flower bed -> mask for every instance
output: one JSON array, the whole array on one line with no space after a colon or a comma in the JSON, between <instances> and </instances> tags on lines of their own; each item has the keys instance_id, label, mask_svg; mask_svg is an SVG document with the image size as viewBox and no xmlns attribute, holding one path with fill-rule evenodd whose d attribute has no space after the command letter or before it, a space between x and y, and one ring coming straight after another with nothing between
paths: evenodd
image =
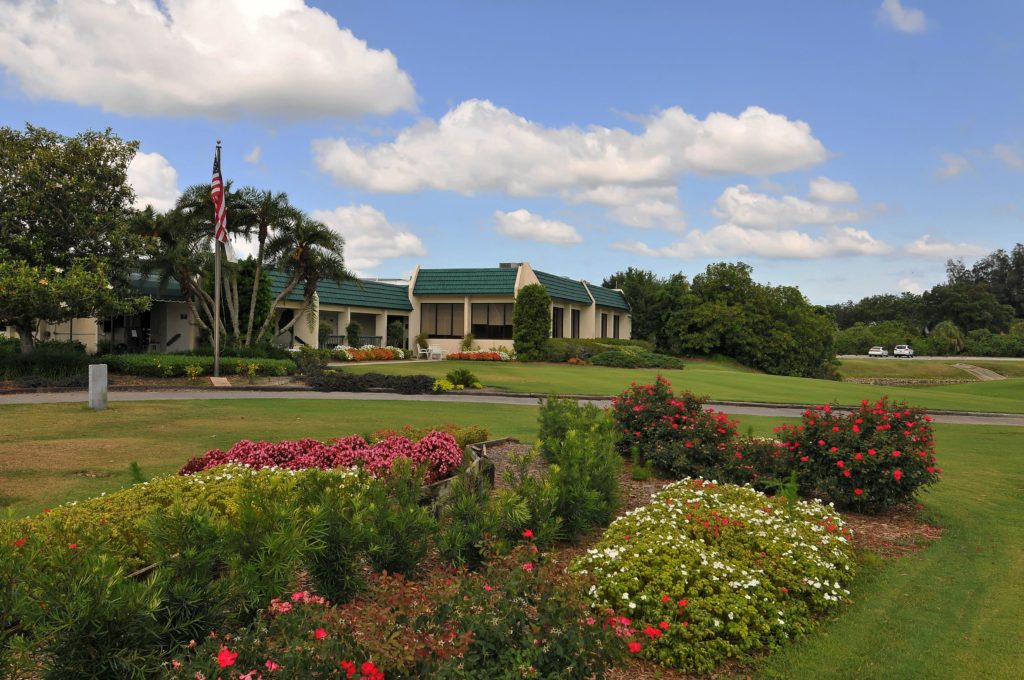
<instances>
[{"instance_id":1,"label":"flower bed","mask_svg":"<svg viewBox=\"0 0 1024 680\"><path fill-rule=\"evenodd\" d=\"M443 432L431 432L415 443L404 436L392 436L371 444L358 435L332 439L329 444L311 439L275 442L241 440L226 451L215 449L190 460L179 471L179 475L188 475L231 462L243 464L253 469L272 468L283 468L296 470L312 468L329 469L359 466L375 477L387 476L397 459L409 459L415 466L426 466L426 482L430 483L448 477L461 465L463 458L462 450L453 436Z\"/></svg>"},{"instance_id":2,"label":"flower bed","mask_svg":"<svg viewBox=\"0 0 1024 680\"><path fill-rule=\"evenodd\" d=\"M766 648L774 648L809 629L814 615L836 609L850 595L844 586L853 575L853 552L844 522L832 508L819 503L772 498L748 488L689 479L674 483L652 497L652 502L614 521L596 547L575 562L572 569L597 579L590 591L594 606L616 609L632 652L666 665L704 674L722 661Z\"/></svg>"},{"instance_id":3,"label":"flower bed","mask_svg":"<svg viewBox=\"0 0 1024 680\"><path fill-rule=\"evenodd\" d=\"M499 351L461 351L451 353L446 356L447 360L485 361L510 361L514 360L514 356L508 353Z\"/></svg>"},{"instance_id":4,"label":"flower bed","mask_svg":"<svg viewBox=\"0 0 1024 680\"><path fill-rule=\"evenodd\" d=\"M394 346L379 347L372 345L367 345L357 348L341 345L333 349L331 353L333 360L345 362L403 360L411 357L411 352Z\"/></svg>"}]
</instances>

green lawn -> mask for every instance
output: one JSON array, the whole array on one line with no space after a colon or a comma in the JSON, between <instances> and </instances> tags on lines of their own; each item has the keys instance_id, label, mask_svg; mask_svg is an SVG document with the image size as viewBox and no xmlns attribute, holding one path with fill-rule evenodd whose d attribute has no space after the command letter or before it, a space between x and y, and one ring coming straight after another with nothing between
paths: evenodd
<instances>
[{"instance_id":1,"label":"green lawn","mask_svg":"<svg viewBox=\"0 0 1024 680\"><path fill-rule=\"evenodd\" d=\"M732 369L725 364L692 362L683 370L629 369L542 363L465 362L461 361L427 362L412 362L388 364L346 366L344 370L401 374L423 374L439 377L456 367L464 367L474 372L485 386L514 392L563 393L594 395L612 395L621 392L631 381L650 382L661 373L677 390L684 389L719 400L808 404L839 403L853 406L865 398L873 400L884 395L933 409L1024 413L1024 380L1020 379L967 384L920 387L877 387L832 381L785 377Z\"/></svg>"},{"instance_id":2,"label":"green lawn","mask_svg":"<svg viewBox=\"0 0 1024 680\"><path fill-rule=\"evenodd\" d=\"M954 367L954 364L963 363L988 369L1009 378L1017 378L1024 377L1024 360L1013 361L959 360L909 360L856 358L840 360L840 373L845 378L892 378L976 380L972 374Z\"/></svg>"},{"instance_id":3,"label":"green lawn","mask_svg":"<svg viewBox=\"0 0 1024 680\"><path fill-rule=\"evenodd\" d=\"M839 616L822 624L812 635L756 663L755 675L773 678L1024 678L1024 539L1024 458L1019 452L1024 429L989 426L941 425L936 427L940 462L946 471L943 481L923 499L927 515L947 529L944 538L921 552L890 563L869 562L853 585L855 602ZM372 402L278 400L115 402L108 411L94 412L79 405L0 406L5 436L0 453L0 503L15 503L17 515L128 485L127 464L137 460L146 474L170 473L187 459L212 447L226 447L241 438L325 438L408 423L418 425L445 422L484 424L496 434L531 440L535 435L537 407L417 402ZM784 419L741 416L741 427L762 435Z\"/></svg>"}]
</instances>

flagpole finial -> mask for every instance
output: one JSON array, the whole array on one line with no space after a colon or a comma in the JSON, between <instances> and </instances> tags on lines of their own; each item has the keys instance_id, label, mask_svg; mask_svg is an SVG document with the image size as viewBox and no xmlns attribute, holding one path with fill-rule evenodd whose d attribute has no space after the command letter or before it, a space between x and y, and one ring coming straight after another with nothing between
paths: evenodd
<instances>
[{"instance_id":1,"label":"flagpole finial","mask_svg":"<svg viewBox=\"0 0 1024 680\"><path fill-rule=\"evenodd\" d=\"M221 140L219 139L216 140L216 144L219 148L221 145Z\"/></svg>"}]
</instances>

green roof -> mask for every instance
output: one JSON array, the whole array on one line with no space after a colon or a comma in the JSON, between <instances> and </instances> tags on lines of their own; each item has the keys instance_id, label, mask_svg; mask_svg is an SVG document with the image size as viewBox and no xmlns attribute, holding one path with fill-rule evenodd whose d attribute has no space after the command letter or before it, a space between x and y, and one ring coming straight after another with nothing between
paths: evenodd
<instances>
[{"instance_id":1,"label":"green roof","mask_svg":"<svg viewBox=\"0 0 1024 680\"><path fill-rule=\"evenodd\" d=\"M389 309L409 312L413 309L408 298L408 286L390 284L373 281L346 281L341 283L331 280L323 280L318 283L317 292L321 304L328 304L359 307ZM275 296L283 291L289 279L289 274L270 270L271 292ZM286 299L293 301L302 301L305 287L300 283Z\"/></svg>"},{"instance_id":2,"label":"green roof","mask_svg":"<svg viewBox=\"0 0 1024 680\"><path fill-rule=\"evenodd\" d=\"M517 272L517 268L468 268L466 269L421 269L418 274L414 290L414 295L502 295L513 297Z\"/></svg>"},{"instance_id":3,"label":"green roof","mask_svg":"<svg viewBox=\"0 0 1024 680\"><path fill-rule=\"evenodd\" d=\"M181 302L185 299L178 281L171 277L161 285L160 275L154 273L143 275L137 272L130 273L129 285L136 294L149 296L155 302Z\"/></svg>"},{"instance_id":4,"label":"green roof","mask_svg":"<svg viewBox=\"0 0 1024 680\"><path fill-rule=\"evenodd\" d=\"M534 270L539 282L546 288L550 298L589 305L593 304L591 298L582 282L571 279Z\"/></svg>"},{"instance_id":5,"label":"green roof","mask_svg":"<svg viewBox=\"0 0 1024 680\"><path fill-rule=\"evenodd\" d=\"M625 310L629 312L630 308L622 292L618 290L606 288L585 282L587 287L598 306Z\"/></svg>"}]
</instances>

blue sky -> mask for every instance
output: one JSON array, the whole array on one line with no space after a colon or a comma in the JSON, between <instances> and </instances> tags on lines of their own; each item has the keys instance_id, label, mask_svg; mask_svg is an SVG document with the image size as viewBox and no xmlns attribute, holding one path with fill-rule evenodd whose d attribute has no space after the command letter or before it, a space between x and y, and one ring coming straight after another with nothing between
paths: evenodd
<instances>
[{"instance_id":1,"label":"blue sky","mask_svg":"<svg viewBox=\"0 0 1024 680\"><path fill-rule=\"evenodd\" d=\"M1024 234L1024 37L1024 4L1001 1L852 0L791 2L465 3L145 0L0 1L0 124L20 127L25 121L70 133L109 126L142 144L131 177L141 200L165 208L187 184L208 181L215 138L224 139L224 173L233 181L287 192L294 202L346 236L348 264L361 275L398 277L415 266L489 266L526 259L537 268L594 281L629 266L693 275L715 260L746 261L759 281L798 285L813 302L829 303L881 292L919 291L943 280L945 259L962 255L968 262L996 248L1011 248Z\"/></svg>"}]
</instances>

